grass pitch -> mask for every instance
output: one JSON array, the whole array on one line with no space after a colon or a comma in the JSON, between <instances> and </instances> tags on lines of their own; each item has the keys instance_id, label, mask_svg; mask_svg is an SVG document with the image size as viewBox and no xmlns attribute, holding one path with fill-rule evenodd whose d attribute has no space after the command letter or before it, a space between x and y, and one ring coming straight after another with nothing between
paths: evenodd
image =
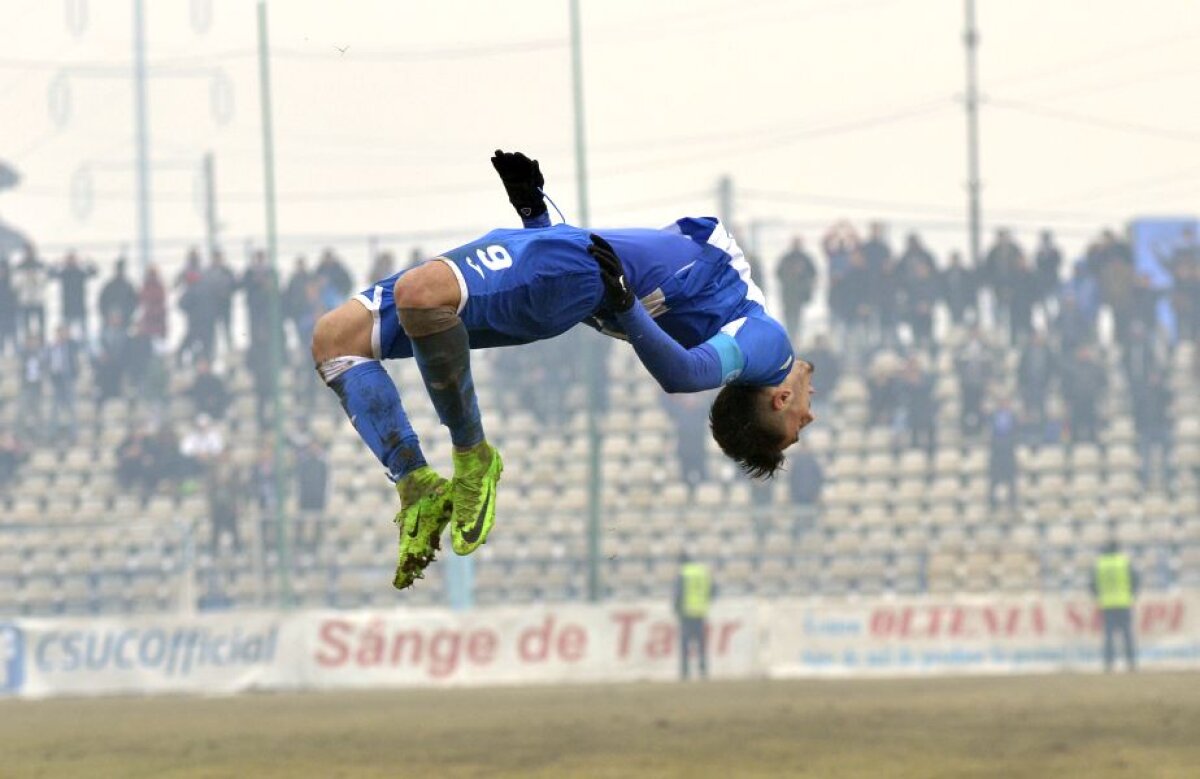
<instances>
[{"instance_id":1,"label":"grass pitch","mask_svg":"<svg viewBox=\"0 0 1200 779\"><path fill-rule=\"evenodd\" d=\"M430 777L463 776L872 777L1196 777L1200 760L1200 675L1147 674L840 681L768 681L268 695L227 698L79 699L0 703L0 777Z\"/></svg>"}]
</instances>

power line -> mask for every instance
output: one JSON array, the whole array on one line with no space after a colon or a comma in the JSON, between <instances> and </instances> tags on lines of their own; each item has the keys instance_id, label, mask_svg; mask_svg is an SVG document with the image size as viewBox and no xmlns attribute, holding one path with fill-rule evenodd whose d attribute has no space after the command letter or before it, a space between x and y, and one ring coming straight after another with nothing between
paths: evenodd
<instances>
[{"instance_id":1,"label":"power line","mask_svg":"<svg viewBox=\"0 0 1200 779\"><path fill-rule=\"evenodd\" d=\"M988 101L991 106L1093 127L1142 134L1170 140L1189 142L1200 141L1200 132L1159 127L1121 120L1112 119L1073 112L1028 102L1001 99Z\"/></svg>"},{"instance_id":2,"label":"power line","mask_svg":"<svg viewBox=\"0 0 1200 779\"><path fill-rule=\"evenodd\" d=\"M915 203L904 201L892 201L822 194L750 189L738 191L740 196L749 200L792 203L867 211L891 211L942 216L961 216L961 208L950 204ZM1094 213L1031 209L1027 208L993 208L990 212L1001 217L1026 218L1040 218L1048 221L1061 220L1078 220L1082 222L1103 221L1105 217Z\"/></svg>"}]
</instances>

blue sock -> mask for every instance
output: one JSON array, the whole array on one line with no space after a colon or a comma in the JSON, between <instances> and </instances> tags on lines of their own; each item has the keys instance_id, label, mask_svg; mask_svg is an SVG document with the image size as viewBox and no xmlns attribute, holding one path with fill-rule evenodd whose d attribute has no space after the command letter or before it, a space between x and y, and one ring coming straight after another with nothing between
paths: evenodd
<instances>
[{"instance_id":1,"label":"blue sock","mask_svg":"<svg viewBox=\"0 0 1200 779\"><path fill-rule=\"evenodd\" d=\"M431 335L410 338L415 358L433 405L442 423L449 429L453 445L460 449L471 448L484 440L483 428L470 369L468 333L460 320L453 328Z\"/></svg>"},{"instance_id":2,"label":"blue sock","mask_svg":"<svg viewBox=\"0 0 1200 779\"><path fill-rule=\"evenodd\" d=\"M379 361L373 360L358 363L331 381L330 386L340 398L343 407L360 436L388 471L389 478L396 482L418 468L427 464L420 447L419 440L405 412L396 386Z\"/></svg>"}]
</instances>

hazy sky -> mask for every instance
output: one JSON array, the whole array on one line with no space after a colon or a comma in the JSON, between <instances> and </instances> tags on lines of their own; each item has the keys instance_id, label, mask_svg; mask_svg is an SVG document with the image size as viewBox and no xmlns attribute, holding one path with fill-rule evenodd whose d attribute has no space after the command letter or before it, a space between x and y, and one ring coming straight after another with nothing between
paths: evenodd
<instances>
[{"instance_id":1,"label":"hazy sky","mask_svg":"<svg viewBox=\"0 0 1200 779\"><path fill-rule=\"evenodd\" d=\"M593 224L660 224L686 213L713 213L715 180L725 172L734 178L738 222L761 221L763 249L773 255L794 230L813 240L835 218L888 220L895 235L917 225L937 249L962 246L965 178L963 4L949 0L582 0L587 127ZM285 257L329 234L361 256L366 234L388 234L385 243L407 253L419 231L444 234L421 242L431 253L493 226L516 224L487 160L493 148L522 149L542 159L550 192L570 218L576 218L567 4L565 0L401 2L397 0L275 0L269 4L281 235ZM1101 224L1119 224L1133 214L1191 214L1200 191L1200 102L1195 98L1200 66L1200 5L1191 0L1161 0L1137 5L1111 0L979 0L984 206L987 225L1014 224L1023 238L1043 224L1058 227L1072 251ZM0 216L49 246L84 241L135 244L130 0L0 0L0 154L25 176L21 188L0 194ZM202 152L216 154L220 217L227 243L238 262L243 242L263 232L261 146L254 1L146 0L154 202L153 223L163 261L173 265L184 242L200 242L203 226L196 196ZM226 78L234 108L223 124L211 109L216 77ZM47 105L55 82L68 115L56 121ZM72 184L91 180L92 202L68 197Z\"/></svg>"}]
</instances>

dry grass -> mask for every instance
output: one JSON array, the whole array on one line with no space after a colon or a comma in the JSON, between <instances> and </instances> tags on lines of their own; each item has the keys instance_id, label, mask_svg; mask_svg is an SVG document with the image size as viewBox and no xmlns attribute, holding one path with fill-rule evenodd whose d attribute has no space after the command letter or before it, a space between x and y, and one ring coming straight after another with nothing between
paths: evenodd
<instances>
[{"instance_id":1,"label":"dry grass","mask_svg":"<svg viewBox=\"0 0 1200 779\"><path fill-rule=\"evenodd\" d=\"M319 694L260 695L220 699L87 699L0 703L0 776L172 777L581 776L1042 777L1196 777L1200 762L1200 675L1146 674L871 681L768 681Z\"/></svg>"}]
</instances>

